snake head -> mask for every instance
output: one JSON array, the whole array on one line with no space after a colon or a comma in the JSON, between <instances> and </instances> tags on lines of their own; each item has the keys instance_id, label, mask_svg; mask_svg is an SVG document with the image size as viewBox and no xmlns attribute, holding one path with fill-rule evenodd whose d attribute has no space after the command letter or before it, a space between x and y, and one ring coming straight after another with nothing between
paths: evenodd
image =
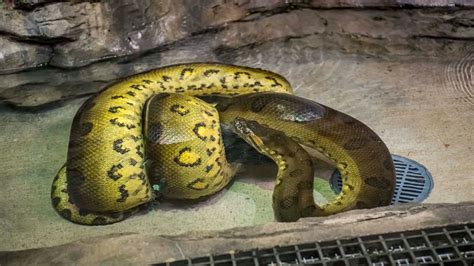
<instances>
[{"instance_id":1,"label":"snake head","mask_svg":"<svg viewBox=\"0 0 474 266\"><path fill-rule=\"evenodd\" d=\"M239 117L237 117L237 118L233 120L231 124L232 124L234 131L239 135L248 135L252 134L252 130L248 127L248 121L243 119Z\"/></svg>"},{"instance_id":2,"label":"snake head","mask_svg":"<svg viewBox=\"0 0 474 266\"><path fill-rule=\"evenodd\" d=\"M231 123L234 132L237 134L249 144L259 151L263 153L264 141L263 143L262 137L265 136L265 132L261 132L263 127L255 121L246 120L240 117L236 117Z\"/></svg>"}]
</instances>

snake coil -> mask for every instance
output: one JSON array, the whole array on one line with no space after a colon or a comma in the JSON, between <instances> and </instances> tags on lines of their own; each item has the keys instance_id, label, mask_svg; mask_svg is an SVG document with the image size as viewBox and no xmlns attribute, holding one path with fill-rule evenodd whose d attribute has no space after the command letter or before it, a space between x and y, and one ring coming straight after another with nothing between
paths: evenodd
<instances>
[{"instance_id":1,"label":"snake coil","mask_svg":"<svg viewBox=\"0 0 474 266\"><path fill-rule=\"evenodd\" d=\"M60 215L73 222L88 225L109 224L125 219L154 198L152 184L165 183L163 193L168 198L195 198L215 193L228 184L234 172L225 159L220 134L219 123L231 124L237 133L260 152L272 158L279 167L273 202L276 218L281 221L294 221L301 217L327 215L355 208L367 208L389 204L395 185L394 167L388 149L375 133L358 120L325 106L292 95L289 83L280 75L260 69L212 63L205 64L195 63L169 66L134 75L110 86L84 103L73 120L66 163L54 179L51 194L53 206ZM341 193L336 200L323 206L315 206L312 194L312 165L300 144L316 149L334 162L342 174L344 183ZM219 113L204 102L191 96L200 96L215 95L231 97L220 100L216 107Z\"/></svg>"}]
</instances>

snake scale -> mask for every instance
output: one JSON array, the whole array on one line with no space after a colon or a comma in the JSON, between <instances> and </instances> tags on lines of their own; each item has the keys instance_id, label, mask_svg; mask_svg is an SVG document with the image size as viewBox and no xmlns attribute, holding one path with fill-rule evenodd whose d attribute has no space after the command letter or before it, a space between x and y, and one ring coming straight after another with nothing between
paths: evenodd
<instances>
[{"instance_id":1,"label":"snake scale","mask_svg":"<svg viewBox=\"0 0 474 266\"><path fill-rule=\"evenodd\" d=\"M229 183L235 171L227 162L220 134L220 123L230 125L236 133L256 149L276 162L278 171L273 198L273 208L277 221L295 221L301 217L328 215L356 208L368 208L389 204L395 187L395 176L393 162L386 146L374 132L358 120L323 105L293 95L288 81L280 75L260 69L214 63L192 63L164 67L131 76L106 88L83 104L73 119L66 163L59 171L52 184L51 197L53 206L61 216L73 222L88 225L110 224L125 219L154 199L153 185L159 184L161 194L166 198L192 199L214 194ZM309 156L301 145L315 149L333 161L343 176L343 190L334 201L319 207L313 201L313 167ZM219 96L215 108L194 96Z\"/></svg>"}]
</instances>

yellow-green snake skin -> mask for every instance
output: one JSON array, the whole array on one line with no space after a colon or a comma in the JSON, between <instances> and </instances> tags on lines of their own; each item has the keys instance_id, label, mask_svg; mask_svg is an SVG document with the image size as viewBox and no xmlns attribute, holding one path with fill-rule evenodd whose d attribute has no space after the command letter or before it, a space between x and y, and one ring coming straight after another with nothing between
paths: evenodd
<instances>
[{"instance_id":1,"label":"yellow-green snake skin","mask_svg":"<svg viewBox=\"0 0 474 266\"><path fill-rule=\"evenodd\" d=\"M260 152L272 158L277 164L279 169L273 197L273 207L277 221L295 221L301 217L328 215L356 208L368 208L389 204L395 185L395 175L390 153L379 137L364 124L349 116L317 103L292 95L289 83L280 75L260 69L214 63L193 63L169 66L134 75L110 86L84 103L73 120L66 164L58 173L53 182L51 194L53 206L61 216L75 223L90 225L110 224L125 219L147 203L152 201L154 196L152 185L158 183L162 185L160 192L166 198L192 199L213 194L228 184L234 173L226 161L220 134L219 123L230 124L237 133ZM343 176L343 188L337 199L323 206L316 206L313 199L313 170L310 158L300 144L313 148L333 161ZM207 95L228 96L217 101L216 110L203 101L191 96L202 96Z\"/></svg>"}]
</instances>

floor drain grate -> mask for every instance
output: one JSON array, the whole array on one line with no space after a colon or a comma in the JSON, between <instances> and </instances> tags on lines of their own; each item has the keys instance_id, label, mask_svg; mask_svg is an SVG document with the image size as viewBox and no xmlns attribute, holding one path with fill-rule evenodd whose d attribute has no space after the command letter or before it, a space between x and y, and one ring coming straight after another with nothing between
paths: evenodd
<instances>
[{"instance_id":1,"label":"floor drain grate","mask_svg":"<svg viewBox=\"0 0 474 266\"><path fill-rule=\"evenodd\" d=\"M392 159L394 163L396 172L396 186L394 195L391 204L415 202L417 203L421 202L428 197L433 187L433 178L426 168L422 165L414 161L398 155L392 155ZM342 185L342 179L339 171L335 170L332 175L330 180L330 184L333 191L338 194L340 193Z\"/></svg>"},{"instance_id":2,"label":"floor drain grate","mask_svg":"<svg viewBox=\"0 0 474 266\"><path fill-rule=\"evenodd\" d=\"M349 239L309 243L285 246L277 246L266 249L256 249L248 251L206 256L178 261L156 264L160 266L195 265L332 265L371 265L375 266L398 265L474 265L474 224L467 225L458 225L378 235L366 236Z\"/></svg>"}]
</instances>

